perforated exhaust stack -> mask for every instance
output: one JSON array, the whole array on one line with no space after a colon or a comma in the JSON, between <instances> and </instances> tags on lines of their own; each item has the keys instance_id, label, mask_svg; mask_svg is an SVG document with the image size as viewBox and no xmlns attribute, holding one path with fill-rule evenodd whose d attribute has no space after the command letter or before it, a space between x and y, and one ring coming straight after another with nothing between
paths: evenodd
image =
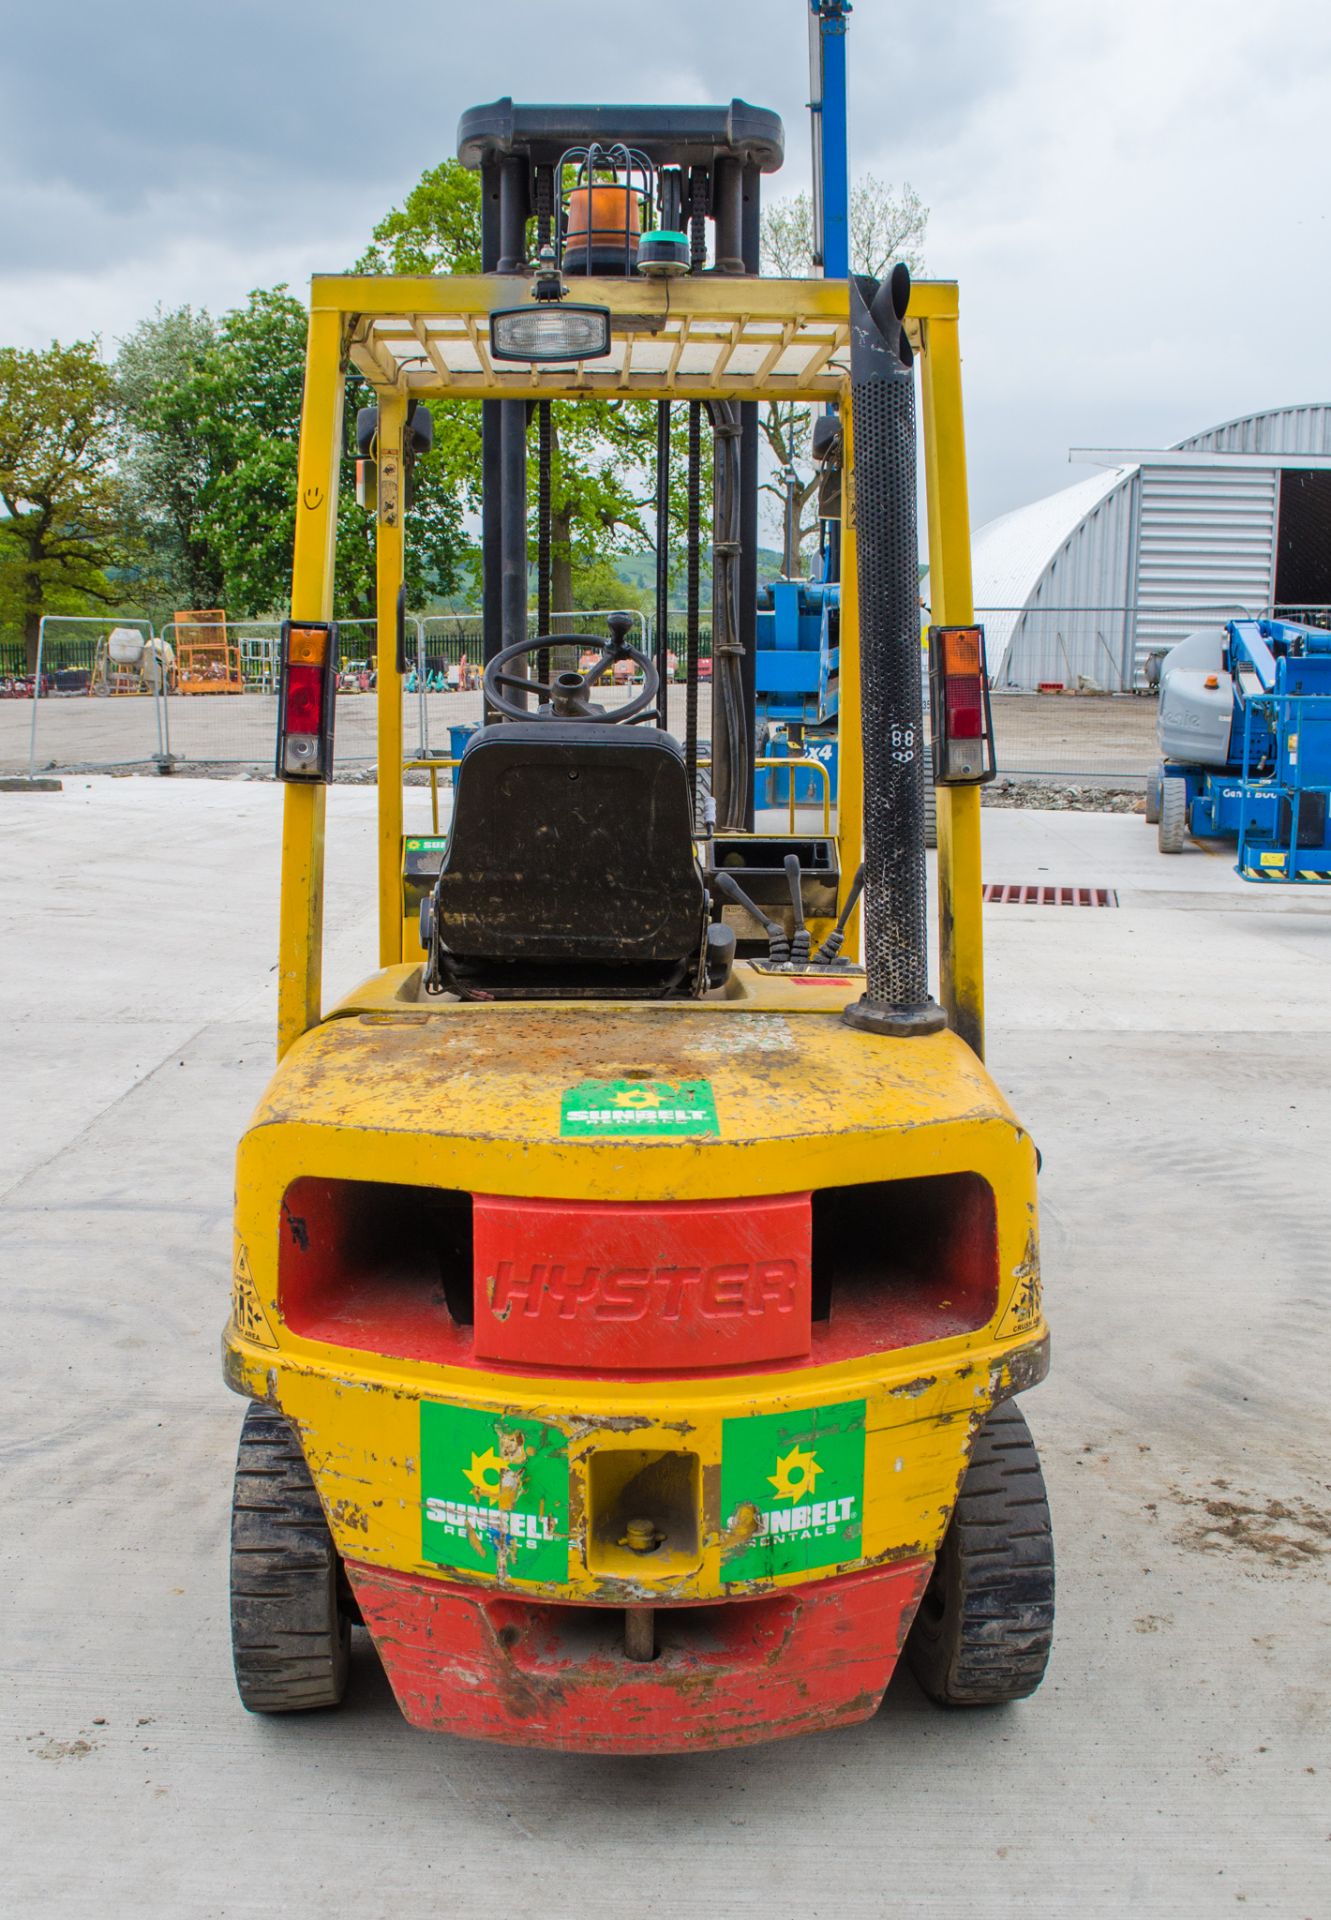
<instances>
[{"instance_id":1,"label":"perforated exhaust stack","mask_svg":"<svg viewBox=\"0 0 1331 1920\"><path fill-rule=\"evenodd\" d=\"M910 291L910 272L899 263L883 283L862 275L850 277L851 366L855 524L859 599L864 777L864 866L866 993L843 1013L847 1024L886 1036L906 1037L937 1032L946 1016L928 992L925 783L916 511L916 450L913 355L903 327Z\"/></svg>"}]
</instances>

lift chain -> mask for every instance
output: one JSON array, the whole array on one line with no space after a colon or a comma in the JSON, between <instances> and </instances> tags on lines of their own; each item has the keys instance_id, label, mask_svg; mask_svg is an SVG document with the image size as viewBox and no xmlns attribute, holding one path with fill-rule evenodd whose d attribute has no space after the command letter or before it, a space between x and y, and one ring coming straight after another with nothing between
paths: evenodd
<instances>
[{"instance_id":1,"label":"lift chain","mask_svg":"<svg viewBox=\"0 0 1331 1920\"><path fill-rule=\"evenodd\" d=\"M537 522L537 632L545 635L552 630L551 606L552 570L551 537L551 490L553 431L552 402L542 399L537 407L538 455ZM553 169L548 166L536 168L535 191L538 254L551 238L553 217L554 181ZM548 682L550 675L549 649L541 649L537 656L537 678Z\"/></svg>"}]
</instances>

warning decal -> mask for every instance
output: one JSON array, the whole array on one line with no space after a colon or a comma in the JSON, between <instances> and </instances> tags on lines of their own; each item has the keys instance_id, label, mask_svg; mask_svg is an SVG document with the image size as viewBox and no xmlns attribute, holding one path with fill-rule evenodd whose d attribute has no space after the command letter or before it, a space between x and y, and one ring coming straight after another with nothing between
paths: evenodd
<instances>
[{"instance_id":1,"label":"warning decal","mask_svg":"<svg viewBox=\"0 0 1331 1920\"><path fill-rule=\"evenodd\" d=\"M253 1281L244 1244L237 1242L233 1270L233 1315L237 1329L242 1337L255 1343L270 1346L277 1344Z\"/></svg>"}]
</instances>

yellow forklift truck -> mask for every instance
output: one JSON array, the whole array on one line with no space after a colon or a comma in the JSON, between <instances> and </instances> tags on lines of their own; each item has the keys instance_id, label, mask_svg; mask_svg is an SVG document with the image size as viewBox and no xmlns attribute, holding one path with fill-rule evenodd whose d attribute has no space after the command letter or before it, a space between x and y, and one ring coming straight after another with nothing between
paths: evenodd
<instances>
[{"instance_id":1,"label":"yellow forklift truck","mask_svg":"<svg viewBox=\"0 0 1331 1920\"><path fill-rule=\"evenodd\" d=\"M1040 1465L1014 1396L1047 1371L1037 1252L1035 1147L983 1068L978 783L993 773L981 632L973 624L954 284L758 278L758 191L783 154L780 119L755 107L524 107L505 100L463 116L459 154L483 175L484 271L474 276L317 278L312 285L291 619L283 631L277 772L284 783L278 1068L239 1147L228 1383L247 1399L233 1510L232 1620L238 1690L255 1712L333 1707L344 1696L352 1626L368 1630L404 1714L415 1726L524 1745L619 1753L700 1751L833 1728L873 1714L903 1649L926 1693L947 1705L1011 1702L1040 1684L1053 1630L1053 1550ZM771 833L753 811L757 402L814 402L837 422L818 438L839 520L840 804L827 831ZM656 404L661 513L668 511L672 410L687 407L687 683L669 686L664 620L645 648L614 618L600 634L555 634L549 615L549 404L608 398ZM409 467L433 398L482 408L485 719L458 763L447 836L404 835L401 597ZM331 1010L320 993L324 831L335 713L334 539L348 367L376 389L357 438L374 471L378 542L378 970ZM932 583L932 776L939 790L940 1005L928 991L924 830L926 758L917 602L915 363L921 375ZM715 642L708 734L700 738L699 553L713 549ZM538 619L527 626L528 458L535 441ZM703 513L704 443L710 433L714 481Z\"/></svg>"}]
</instances>

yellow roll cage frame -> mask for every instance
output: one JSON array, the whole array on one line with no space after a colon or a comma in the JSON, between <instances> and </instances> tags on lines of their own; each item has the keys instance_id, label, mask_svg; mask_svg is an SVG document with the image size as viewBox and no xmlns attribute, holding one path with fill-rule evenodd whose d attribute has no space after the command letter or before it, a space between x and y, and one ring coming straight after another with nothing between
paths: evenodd
<instances>
[{"instance_id":1,"label":"yellow roll cage frame","mask_svg":"<svg viewBox=\"0 0 1331 1920\"><path fill-rule=\"evenodd\" d=\"M831 402L841 410L845 449L837 830L843 903L861 859L862 774L853 452L849 398L849 295L846 281L699 276L671 282L620 279L579 281L578 298L612 309L612 350L605 361L577 366L509 367L491 361L487 349L490 310L525 303L531 288L522 276L317 276L312 280L299 456L291 613L296 621L333 618L335 545L343 437L344 375L353 365L370 381L379 408L376 554L379 964L402 962L401 852L403 813L402 681L394 637L404 566L403 438L410 399L586 398L795 400ZM913 286L907 332L920 358L932 617L937 625L968 625L974 618L956 282L920 281ZM285 788L280 918L278 1057L322 1019L322 941L326 787L290 782ZM951 1025L982 1058L984 1034L980 794L974 786L938 789L940 995ZM857 914L848 927L847 954L857 953Z\"/></svg>"}]
</instances>

